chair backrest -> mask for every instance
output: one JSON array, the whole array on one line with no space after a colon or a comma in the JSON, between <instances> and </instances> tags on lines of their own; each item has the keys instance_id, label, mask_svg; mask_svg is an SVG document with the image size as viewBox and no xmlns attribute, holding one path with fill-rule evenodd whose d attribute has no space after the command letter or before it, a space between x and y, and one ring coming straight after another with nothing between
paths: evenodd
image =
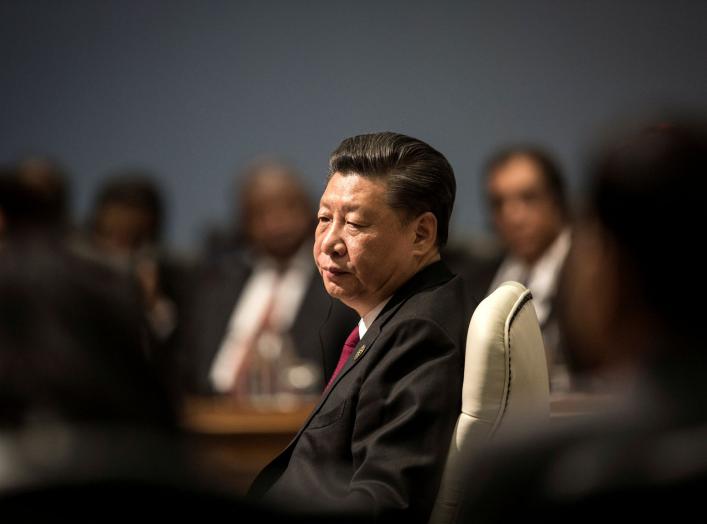
<instances>
[{"instance_id":1,"label":"chair backrest","mask_svg":"<svg viewBox=\"0 0 707 524\"><path fill-rule=\"evenodd\" d=\"M549 420L549 385L544 346L530 291L517 282L504 282L477 306L470 322L467 338L461 412L455 428L442 481L430 522L434 524L448 524L455 518L465 472L464 467L469 457L485 446L492 437L505 427L526 423Z\"/></svg>"}]
</instances>

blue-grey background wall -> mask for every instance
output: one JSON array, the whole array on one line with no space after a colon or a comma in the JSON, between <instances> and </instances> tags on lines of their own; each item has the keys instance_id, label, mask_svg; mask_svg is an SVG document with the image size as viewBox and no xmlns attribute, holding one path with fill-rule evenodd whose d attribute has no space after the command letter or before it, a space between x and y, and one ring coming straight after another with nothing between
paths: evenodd
<instances>
[{"instance_id":1,"label":"blue-grey background wall","mask_svg":"<svg viewBox=\"0 0 707 524\"><path fill-rule=\"evenodd\" d=\"M582 151L598 130L616 118L646 113L665 106L705 109L707 97L707 1L455 1L451 2L375 1L72 1L0 0L0 163L34 151L56 155L71 169L76 217L84 217L95 189L106 174L121 167L144 166L157 172L169 203L168 238L180 248L195 248L206 225L228 220L232 184L237 168L257 155L275 153L290 159L306 176L313 195L322 190L328 154L344 136L376 130L397 130L426 140L446 154L458 174L459 196L453 225L456 236L467 236L486 229L478 178L480 165L491 150L509 141L534 141L555 150L568 172L571 187L577 191Z\"/></svg>"}]
</instances>

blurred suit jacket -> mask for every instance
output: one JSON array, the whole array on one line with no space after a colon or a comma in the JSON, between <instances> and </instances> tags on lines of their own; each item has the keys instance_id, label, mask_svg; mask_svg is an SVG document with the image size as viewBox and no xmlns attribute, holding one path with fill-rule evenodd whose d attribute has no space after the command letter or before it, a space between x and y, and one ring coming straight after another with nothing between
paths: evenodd
<instances>
[{"instance_id":1,"label":"blurred suit jacket","mask_svg":"<svg viewBox=\"0 0 707 524\"><path fill-rule=\"evenodd\" d=\"M463 246L446 246L443 252L443 257L446 263L452 271L463 279L468 299L473 303L478 303L489 294L489 288L504 258L504 253L499 251L492 254L481 255Z\"/></svg>"},{"instance_id":2,"label":"blurred suit jacket","mask_svg":"<svg viewBox=\"0 0 707 524\"><path fill-rule=\"evenodd\" d=\"M470 312L461 279L453 275L442 262L436 262L420 271L397 291L361 339L349 360L286 450L262 471L251 487L250 495L293 509L365 513L374 518L403 518L407 521L427 521L436 496L452 433L460 408L464 348Z\"/></svg>"},{"instance_id":3,"label":"blurred suit jacket","mask_svg":"<svg viewBox=\"0 0 707 524\"><path fill-rule=\"evenodd\" d=\"M201 394L215 394L209 378L211 366L225 336L230 318L247 281L252 273L253 267L245 253L237 252L225 256L202 272L192 292L188 310L182 323L183 330L178 339L181 352L181 381L189 392ZM340 356L337 347L342 346L349 332L359 319L356 313L328 295L325 290L321 278L312 262L313 274L289 332L298 355L315 363L322 363L324 378L332 374Z\"/></svg>"}]
</instances>

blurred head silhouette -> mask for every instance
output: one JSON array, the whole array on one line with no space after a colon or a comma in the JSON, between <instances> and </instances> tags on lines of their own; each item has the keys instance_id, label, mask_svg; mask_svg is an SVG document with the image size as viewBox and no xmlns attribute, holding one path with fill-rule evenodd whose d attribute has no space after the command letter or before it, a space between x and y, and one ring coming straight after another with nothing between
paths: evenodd
<instances>
[{"instance_id":1,"label":"blurred head silhouette","mask_svg":"<svg viewBox=\"0 0 707 524\"><path fill-rule=\"evenodd\" d=\"M35 194L37 198L43 202L44 214L48 221L52 221L55 226L63 227L68 225L70 221L69 212L69 175L63 166L56 161L46 157L37 156L25 158L18 163L18 173L20 181Z\"/></svg>"},{"instance_id":2,"label":"blurred head silhouette","mask_svg":"<svg viewBox=\"0 0 707 524\"><path fill-rule=\"evenodd\" d=\"M100 189L94 207L91 224L94 245L100 250L108 254L123 256L133 254L142 248L156 246L160 240L163 218L163 203L159 188L150 174L140 171L125 171L112 176Z\"/></svg>"},{"instance_id":3,"label":"blurred head silhouette","mask_svg":"<svg viewBox=\"0 0 707 524\"><path fill-rule=\"evenodd\" d=\"M57 164L43 158L33 158L22 161L16 166L3 167L0 171L0 235L9 235L14 237L28 236L62 237L69 223L68 210L68 193L67 176L64 170Z\"/></svg>"},{"instance_id":4,"label":"blurred head silhouette","mask_svg":"<svg viewBox=\"0 0 707 524\"><path fill-rule=\"evenodd\" d=\"M695 302L705 297L704 271L695 247L704 236L704 201L707 194L707 127L702 124L675 121L652 125L628 135L597 157L591 170L588 206L579 224L568 263L564 285L565 320L576 364L585 369L629 369L638 362L668 353L676 360L700 350L697 338L703 316L702 307L695 307Z\"/></svg>"}]
</instances>

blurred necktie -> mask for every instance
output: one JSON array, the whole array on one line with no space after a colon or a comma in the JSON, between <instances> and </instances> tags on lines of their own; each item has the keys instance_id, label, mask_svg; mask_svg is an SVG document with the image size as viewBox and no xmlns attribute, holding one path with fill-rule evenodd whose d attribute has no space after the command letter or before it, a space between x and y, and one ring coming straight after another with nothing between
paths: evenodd
<instances>
[{"instance_id":1,"label":"blurred necktie","mask_svg":"<svg viewBox=\"0 0 707 524\"><path fill-rule=\"evenodd\" d=\"M245 341L240 349L245 354L234 370L234 379L231 393L240 398L256 392L251 391L250 378L253 362L256 357L255 353L258 351L258 347L259 339L267 332L275 332L275 326L273 326L273 315L277 301L277 292L281 279L280 274L274 279L270 289L267 303L259 320L257 327Z\"/></svg>"}]
</instances>

